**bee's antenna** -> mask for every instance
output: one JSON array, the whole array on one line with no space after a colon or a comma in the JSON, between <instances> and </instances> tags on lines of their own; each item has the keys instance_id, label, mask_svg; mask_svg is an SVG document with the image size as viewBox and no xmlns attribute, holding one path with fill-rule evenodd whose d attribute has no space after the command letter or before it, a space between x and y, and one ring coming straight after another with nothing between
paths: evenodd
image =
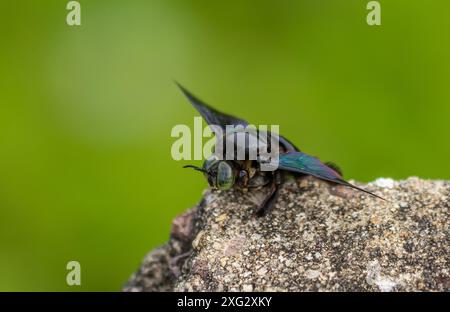
<instances>
[{"instance_id":1,"label":"bee's antenna","mask_svg":"<svg viewBox=\"0 0 450 312\"><path fill-rule=\"evenodd\" d=\"M192 165L186 165L182 167L185 168L191 168L197 171L204 172L202 173L207 173L207 171L202 168Z\"/></svg>"}]
</instances>

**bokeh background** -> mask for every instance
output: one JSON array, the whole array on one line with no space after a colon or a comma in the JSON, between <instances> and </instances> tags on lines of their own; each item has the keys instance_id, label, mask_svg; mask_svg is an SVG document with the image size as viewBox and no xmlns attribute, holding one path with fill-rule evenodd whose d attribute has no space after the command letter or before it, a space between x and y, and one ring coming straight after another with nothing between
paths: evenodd
<instances>
[{"instance_id":1,"label":"bokeh background","mask_svg":"<svg viewBox=\"0 0 450 312\"><path fill-rule=\"evenodd\" d=\"M145 253L167 240L172 217L197 203L206 184L202 176L181 168L186 162L172 161L170 131L175 124L192 125L196 113L172 82L175 78L205 101L222 110L243 117L256 124L279 124L281 132L305 151L340 164L346 177L368 182L380 176L399 179L414 175L426 178L450 178L449 118L450 114L450 1L382 0L382 25L374 28L366 25L366 0L326 1L269 1L81 0L82 27L66 26L66 1L1 0L0 8L0 291L83 291L118 290L138 266ZM81 262L82 286L66 286L66 264L70 259Z\"/></svg>"}]
</instances>

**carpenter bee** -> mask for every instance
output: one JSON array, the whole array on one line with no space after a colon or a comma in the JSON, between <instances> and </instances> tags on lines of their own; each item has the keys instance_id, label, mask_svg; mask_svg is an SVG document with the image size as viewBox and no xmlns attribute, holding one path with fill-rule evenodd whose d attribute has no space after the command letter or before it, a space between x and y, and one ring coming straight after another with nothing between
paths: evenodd
<instances>
[{"instance_id":1,"label":"carpenter bee","mask_svg":"<svg viewBox=\"0 0 450 312\"><path fill-rule=\"evenodd\" d=\"M345 181L342 177L342 173L338 167L332 163L323 163L317 158L302 152L293 144L281 135L276 135L279 150L278 163L277 167L272 170L261 170L262 159L259 154L256 159L245 158L240 160L236 158L230 159L223 157L226 152L216 153L204 161L202 168L187 164L184 168L191 168L203 173L211 187L215 189L228 190L234 187L245 191L258 188L269 187L269 192L256 210L256 214L261 216L268 212L274 205L277 199L280 187L284 180L285 174L289 173L297 176L310 175L333 184L340 184L363 192L380 199L386 200L379 196ZM201 115L209 126L220 127L222 137L218 137L216 132L217 145L224 147L224 143L230 136L234 137L236 133L227 133L227 125L248 127L247 121L220 112L201 101L180 84L176 83L188 100ZM272 148L271 141L266 139L267 144ZM269 139L275 134L268 132ZM246 156L250 152L246 146ZM258 134L257 143L261 143ZM248 133L246 138L248 143Z\"/></svg>"}]
</instances>

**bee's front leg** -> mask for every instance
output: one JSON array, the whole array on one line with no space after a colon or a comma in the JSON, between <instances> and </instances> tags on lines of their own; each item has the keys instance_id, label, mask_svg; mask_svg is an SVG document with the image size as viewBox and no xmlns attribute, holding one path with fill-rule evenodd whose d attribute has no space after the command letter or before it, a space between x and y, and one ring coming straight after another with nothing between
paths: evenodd
<instances>
[{"instance_id":1,"label":"bee's front leg","mask_svg":"<svg viewBox=\"0 0 450 312\"><path fill-rule=\"evenodd\" d=\"M272 180L270 184L270 188L269 193L261 204L258 208L256 212L256 215L261 216L265 215L266 213L272 209L275 204L279 194L280 185L281 185L283 180L282 173L278 170L273 173L273 175Z\"/></svg>"},{"instance_id":2,"label":"bee's front leg","mask_svg":"<svg viewBox=\"0 0 450 312\"><path fill-rule=\"evenodd\" d=\"M245 192L248 190L249 186L249 182L252 177L254 174L254 169L252 169L252 161L250 160L246 160L241 163L239 173L238 171L237 182L238 186Z\"/></svg>"},{"instance_id":3,"label":"bee's front leg","mask_svg":"<svg viewBox=\"0 0 450 312\"><path fill-rule=\"evenodd\" d=\"M245 192L248 190L249 174L247 170L243 169L239 171L237 182L239 187Z\"/></svg>"}]
</instances>

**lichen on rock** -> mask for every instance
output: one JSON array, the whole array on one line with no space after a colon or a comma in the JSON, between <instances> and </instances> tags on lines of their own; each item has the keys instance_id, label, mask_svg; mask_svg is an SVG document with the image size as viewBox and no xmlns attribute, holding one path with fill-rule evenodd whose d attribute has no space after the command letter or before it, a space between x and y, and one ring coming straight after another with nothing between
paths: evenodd
<instances>
[{"instance_id":1,"label":"lichen on rock","mask_svg":"<svg viewBox=\"0 0 450 312\"><path fill-rule=\"evenodd\" d=\"M381 178L363 187L389 200L385 202L344 187L333 187L311 177L298 180L290 180L283 185L277 204L266 216L258 217L254 214L256 193L236 191L206 191L200 204L174 220L170 241L146 256L140 269L131 277L124 291L446 291L450 290L449 267L449 233L450 183L446 181L434 181L415 178L399 181Z\"/></svg>"}]
</instances>

